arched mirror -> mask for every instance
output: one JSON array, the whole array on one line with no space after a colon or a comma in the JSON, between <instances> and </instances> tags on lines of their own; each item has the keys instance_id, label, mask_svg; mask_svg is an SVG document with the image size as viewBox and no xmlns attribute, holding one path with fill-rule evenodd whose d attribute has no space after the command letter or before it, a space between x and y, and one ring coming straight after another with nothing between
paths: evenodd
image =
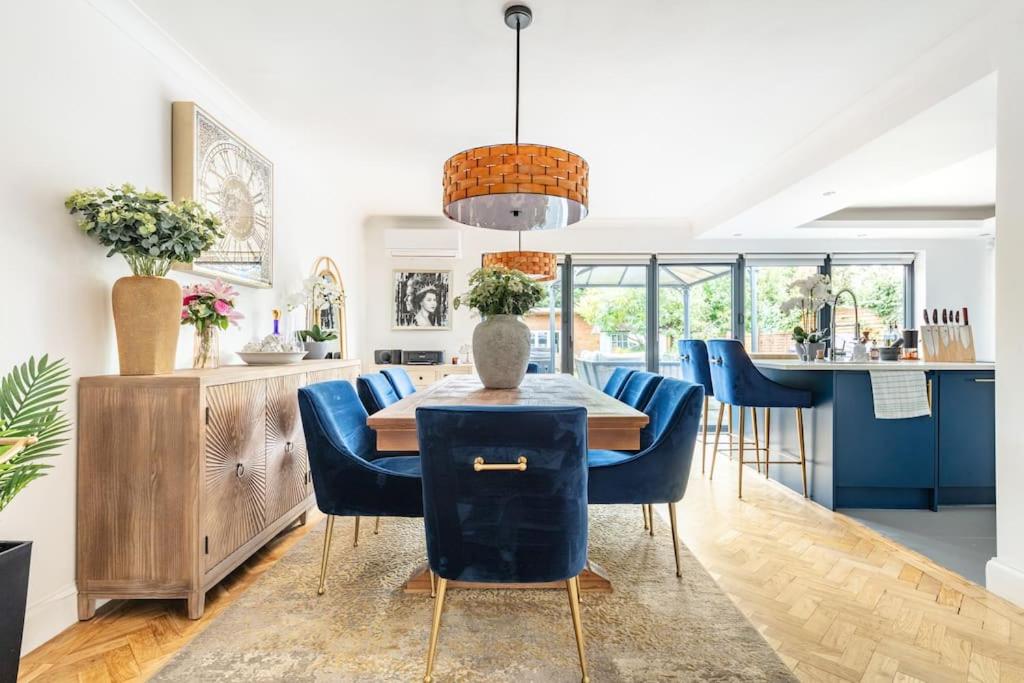
<instances>
[{"instance_id":1,"label":"arched mirror","mask_svg":"<svg viewBox=\"0 0 1024 683\"><path fill-rule=\"evenodd\" d=\"M347 337L346 308L344 287L338 266L331 258L324 256L318 258L314 264L311 274L314 278L313 299L307 306L307 326L317 325L325 331L332 331L337 334L341 358L347 358Z\"/></svg>"}]
</instances>

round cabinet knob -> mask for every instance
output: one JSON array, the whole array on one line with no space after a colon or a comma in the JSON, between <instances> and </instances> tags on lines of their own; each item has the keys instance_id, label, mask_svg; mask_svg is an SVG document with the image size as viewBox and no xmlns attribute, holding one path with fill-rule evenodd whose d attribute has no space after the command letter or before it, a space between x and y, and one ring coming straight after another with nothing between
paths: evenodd
<instances>
[{"instance_id":1,"label":"round cabinet knob","mask_svg":"<svg viewBox=\"0 0 1024 683\"><path fill-rule=\"evenodd\" d=\"M245 467L243 463L238 463L236 466L236 475L239 479L244 475Z\"/></svg>"}]
</instances>

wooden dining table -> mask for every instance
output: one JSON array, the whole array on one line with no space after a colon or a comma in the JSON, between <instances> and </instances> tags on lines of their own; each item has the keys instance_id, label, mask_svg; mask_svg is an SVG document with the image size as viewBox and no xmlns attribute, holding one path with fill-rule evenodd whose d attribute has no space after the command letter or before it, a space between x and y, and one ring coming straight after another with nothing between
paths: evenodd
<instances>
[{"instance_id":1,"label":"wooden dining table","mask_svg":"<svg viewBox=\"0 0 1024 683\"><path fill-rule=\"evenodd\" d=\"M512 389L485 389L477 376L452 375L406 397L369 417L366 424L376 432L378 452L415 452L419 450L416 428L415 410L421 406L455 405L460 406L586 406L588 421L588 445L590 449L640 450L640 432L649 422L647 415L567 374L527 374L519 387ZM612 592L612 583L597 564L588 562L587 568L580 577L580 589L589 592ZM407 592L422 593L432 591L431 576L424 565L416 569L404 587ZM449 587L474 588L564 588L563 581L546 584L503 584L495 586L450 581Z\"/></svg>"}]
</instances>

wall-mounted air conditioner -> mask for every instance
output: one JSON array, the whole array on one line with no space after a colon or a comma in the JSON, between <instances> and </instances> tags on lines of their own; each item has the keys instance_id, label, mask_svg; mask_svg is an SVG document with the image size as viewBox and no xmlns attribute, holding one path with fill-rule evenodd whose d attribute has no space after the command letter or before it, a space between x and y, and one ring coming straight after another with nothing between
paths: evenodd
<instances>
[{"instance_id":1,"label":"wall-mounted air conditioner","mask_svg":"<svg viewBox=\"0 0 1024 683\"><path fill-rule=\"evenodd\" d=\"M461 232L456 229L387 229L385 233L385 246L388 256L395 258L461 258Z\"/></svg>"}]
</instances>

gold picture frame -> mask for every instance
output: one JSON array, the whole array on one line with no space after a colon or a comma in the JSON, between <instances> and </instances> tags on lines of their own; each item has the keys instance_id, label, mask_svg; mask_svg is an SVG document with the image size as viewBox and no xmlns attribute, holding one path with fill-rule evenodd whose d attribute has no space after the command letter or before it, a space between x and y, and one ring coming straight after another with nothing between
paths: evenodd
<instances>
[{"instance_id":1,"label":"gold picture frame","mask_svg":"<svg viewBox=\"0 0 1024 683\"><path fill-rule=\"evenodd\" d=\"M273 163L194 102L172 102L172 196L174 201L190 199L202 204L221 220L225 236L191 264L176 264L174 268L247 286L266 288L273 286L274 196Z\"/></svg>"}]
</instances>

